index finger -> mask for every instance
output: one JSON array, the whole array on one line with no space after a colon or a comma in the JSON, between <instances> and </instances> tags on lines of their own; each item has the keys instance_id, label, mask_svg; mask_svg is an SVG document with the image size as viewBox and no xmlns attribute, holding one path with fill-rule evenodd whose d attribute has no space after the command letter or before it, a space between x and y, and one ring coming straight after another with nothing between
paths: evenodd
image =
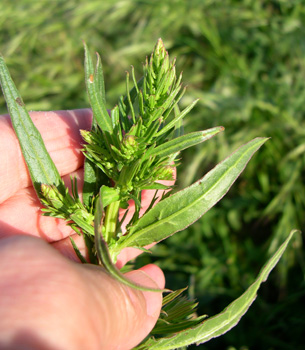
<instances>
[{"instance_id":1,"label":"index finger","mask_svg":"<svg viewBox=\"0 0 305 350\"><path fill-rule=\"evenodd\" d=\"M84 157L81 151L82 145L82 139L79 130L81 129L90 130L92 121L92 114L91 109L78 109L80 110L62 111L34 112L29 113L35 125L41 134L47 149L61 176L71 173L81 167L84 161ZM18 140L13 129L9 115L1 115L0 121L0 204L21 189L31 185L31 181L19 144Z\"/></svg>"}]
</instances>

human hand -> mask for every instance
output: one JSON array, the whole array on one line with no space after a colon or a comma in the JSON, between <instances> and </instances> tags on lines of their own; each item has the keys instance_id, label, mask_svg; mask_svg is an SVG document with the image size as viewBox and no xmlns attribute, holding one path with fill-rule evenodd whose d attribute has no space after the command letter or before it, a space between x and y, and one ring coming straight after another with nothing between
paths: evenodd
<instances>
[{"instance_id":1,"label":"human hand","mask_svg":"<svg viewBox=\"0 0 305 350\"><path fill-rule=\"evenodd\" d=\"M131 289L115 281L100 268L96 266L78 264L72 261L77 259L70 243L69 236L75 233L62 220L41 216L40 205L33 188L15 135L8 116L0 116L0 163L2 169L0 173L0 265L2 277L0 281L1 298L0 303L0 348L21 348L26 345L32 349L130 349L143 339L150 331L157 319L160 311L162 298L161 293L151 292L142 292ZM78 129L90 129L92 119L90 110L53 112L35 112L30 115L41 133L47 148L61 175L69 185L71 173L77 177L82 187L82 171L83 157L80 151L81 139ZM151 287L164 288L164 277L162 271L152 264L139 270L128 273L128 277L139 284ZM119 267L136 254L133 249L125 250L119 260ZM74 238L83 254L85 249L81 238L75 234ZM51 245L63 254L59 254Z\"/></svg>"}]
</instances>

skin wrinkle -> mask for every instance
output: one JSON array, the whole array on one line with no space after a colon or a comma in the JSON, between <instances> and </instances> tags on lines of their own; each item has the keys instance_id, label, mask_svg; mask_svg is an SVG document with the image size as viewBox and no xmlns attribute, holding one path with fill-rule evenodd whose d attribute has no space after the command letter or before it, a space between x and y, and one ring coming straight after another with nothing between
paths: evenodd
<instances>
[{"instance_id":1,"label":"skin wrinkle","mask_svg":"<svg viewBox=\"0 0 305 350\"><path fill-rule=\"evenodd\" d=\"M129 342L129 334L135 330L133 329L139 329L143 328L143 324L141 324L141 320L146 314L146 302L142 293L138 291L129 288L123 285L119 285L114 291L108 285L104 283L105 287L105 294L100 300L97 294L97 305L101 306L101 311L106 317L104 325L104 331L106 335L106 338L125 345L124 349L131 349L135 344ZM111 325L111 319L120 319L122 323L128 325L128 329L114 328ZM109 344L105 344L105 349L109 350L122 349L121 347L115 347L111 341ZM110 301L112 300L119 300L121 301L116 308L112 308ZM106 275L102 277L111 279L111 277L104 272L102 270L100 276L104 274ZM87 284L93 286L98 282L95 277L94 281ZM147 279L150 283L145 284L156 287L147 276ZM147 329L143 329L143 335L149 332L151 328ZM92 270L96 268L96 266L89 266ZM95 292L97 287L95 287L92 295L95 295ZM128 273L129 277L132 277L132 273ZM100 339L101 343L104 339ZM140 298L141 302L138 302ZM159 302L161 302L160 298Z\"/></svg>"},{"instance_id":2,"label":"skin wrinkle","mask_svg":"<svg viewBox=\"0 0 305 350\"><path fill-rule=\"evenodd\" d=\"M1 204L0 209L0 215L3 219L0 223L0 231L2 234L6 231L2 229L2 226L7 225L13 226L15 230L19 230L19 233L27 234L43 238L49 242L56 240L59 240L71 234L72 230L63 220L45 216L42 216L40 210L41 206L33 188L27 188L20 191L20 192ZM14 234L13 230L12 234Z\"/></svg>"},{"instance_id":3,"label":"skin wrinkle","mask_svg":"<svg viewBox=\"0 0 305 350\"><path fill-rule=\"evenodd\" d=\"M5 179L2 173L2 181L0 184L0 203L10 196L12 194L16 192L15 186L13 192L9 185L12 181L12 177L16 181L18 180L21 186L25 186L25 180L27 176L27 172L22 156L19 144L12 127L10 119L8 115L5 115L0 117L0 151L1 167L6 169L5 173L6 177ZM5 159L2 158L5 153Z\"/></svg>"},{"instance_id":4,"label":"skin wrinkle","mask_svg":"<svg viewBox=\"0 0 305 350\"><path fill-rule=\"evenodd\" d=\"M107 273L96 266L87 265L86 269L92 279L93 280L86 284L91 287L93 291L89 291L90 295L95 298L94 304L100 308L99 315L103 315L104 320L103 325L103 336L99 330L99 324L97 319L94 320L94 325L92 329L98 337L100 344L103 344L103 347L98 347L102 350L125 350L133 348L136 344L133 339L130 342L130 334L143 325L140 318L145 319L145 307L139 307L139 303L146 305L142 292L136 291L138 299L135 298L134 302L132 302L129 296L130 289L116 281L115 280L116 288L111 287L113 280ZM99 282L103 282L103 295L97 293L99 286ZM98 268L101 281L99 281L97 275L92 273ZM115 308L113 306L113 300L119 300ZM118 327L113 327L114 323L113 322L114 319L121 321L114 324ZM159 303L161 303L161 296L159 296ZM155 321L150 326L150 330L155 322ZM120 327L123 323L126 327ZM105 339L108 339L108 343L105 343ZM143 333L143 338L146 336ZM109 284L105 281L108 280Z\"/></svg>"},{"instance_id":5,"label":"skin wrinkle","mask_svg":"<svg viewBox=\"0 0 305 350\"><path fill-rule=\"evenodd\" d=\"M88 334L82 335L78 328L83 326L77 324L75 320L82 320L85 326L88 322L92 324L92 316L97 314L93 311L79 315L79 313L87 309L87 299L89 294L86 288L84 290L82 279L83 272L76 269L73 263L62 256L58 253L55 263L53 258L53 264L45 264L49 257L53 256L55 251L50 247L46 250L44 249L44 255L40 254L33 255L28 238L24 237L21 241L17 241L16 238L12 238L17 249L12 253L5 252L5 244L1 246L1 257L2 271L6 272L8 278L2 278L0 284L3 296L5 291L5 282L11 281L7 287L15 292L19 298L15 298L14 293L6 293L8 296L5 301L2 296L0 303L6 302L15 305L16 313L16 319L10 310L9 315L16 326L16 321L24 331L34 329L30 325L39 325L39 335L46 339L50 339L50 334L52 334L53 347L56 348L57 339L61 339L66 329L74 330L66 344L78 343L83 344ZM10 320L2 316L1 327L3 332L9 337L11 331ZM67 305L71 314L63 320L57 316L62 314ZM61 290L64 285L65 293L60 294L54 299L52 294L58 290ZM36 307L29 307L27 300L29 295L35 302ZM47 248L45 242L36 240L37 248ZM9 268L11 259L14 259L16 265L12 274ZM48 315L47 319L41 314L40 307L44 307ZM16 308L16 304L25 312L21 318ZM77 296L78 308L73 307L75 292ZM50 279L45 279L46 274L52 277ZM17 248L21 243L23 249ZM94 344L94 339L89 335L91 340ZM63 271L63 274L58 274L58 271ZM20 294L20 288L22 285L22 294ZM5 263L5 256L9 260ZM9 267L3 269L3 265ZM8 329L3 329L5 325ZM94 338L96 343L98 338ZM13 254L17 251L19 254ZM23 274L22 271L28 271ZM90 289L90 293L94 292ZM5 324L2 320L6 320Z\"/></svg>"},{"instance_id":6,"label":"skin wrinkle","mask_svg":"<svg viewBox=\"0 0 305 350\"><path fill-rule=\"evenodd\" d=\"M10 165L10 152L12 152L12 149L9 149L8 152L2 152L1 156L5 158L3 160L2 158L3 165L4 165L2 169L3 172L2 175L4 178L4 182L3 180L2 185L5 189L7 185L7 180L9 176L10 172L8 166L9 163ZM6 144L2 145L3 140L4 139L0 137L0 149L4 149L5 145ZM7 136L10 139L14 138L13 137L12 135L8 133Z\"/></svg>"},{"instance_id":7,"label":"skin wrinkle","mask_svg":"<svg viewBox=\"0 0 305 350\"><path fill-rule=\"evenodd\" d=\"M75 233L67 237L55 242L52 242L51 245L65 256L75 262L80 263L80 261L75 252L73 248L72 250L70 239L69 237L71 237L74 241L83 256L89 261L89 258L85 244L83 239L84 238Z\"/></svg>"},{"instance_id":8,"label":"skin wrinkle","mask_svg":"<svg viewBox=\"0 0 305 350\"><path fill-rule=\"evenodd\" d=\"M116 281L115 282L118 288L113 288L105 282L105 279L111 281L112 278L104 271L97 266L91 265L81 265L89 274L89 278L93 279L86 284L92 288L92 291L88 291L95 299L94 304L99 305L103 308L101 312L106 315L109 322L105 322L105 324L110 323L111 317L115 319L121 319L129 314L128 321L129 319L128 325L131 329L120 330L122 329L116 329L117 334L113 334L109 333L110 339L122 337L122 341L121 343L127 346L123 349L128 349L136 345L131 343L129 348L127 345L129 335L135 329L142 329L143 337L152 329L150 328L145 329L144 325L139 323L141 318L139 315L147 315L147 309L146 299L144 299L144 295L146 295L148 299L153 298L156 300L152 304L152 313L155 317L159 312L158 304L161 305L162 299L161 294L152 292L143 292L129 288ZM150 275L145 271L161 270L159 268L153 265L148 266L140 269L140 271L133 271L126 274L126 276L135 282L151 287L163 288L165 283L164 276L156 282L152 281ZM119 304L117 308L113 308L107 299L124 301L124 304ZM103 292L105 292L105 297L99 293L97 293L99 284L99 276L103 282ZM93 275L96 270L100 271L98 275ZM112 349L110 345L104 348L108 350ZM154 322L151 324L145 327L153 327ZM133 322L130 322L130 315L132 315ZM126 307L130 311L126 314ZM150 316L153 320L153 316ZM127 319L122 321L127 321Z\"/></svg>"},{"instance_id":9,"label":"skin wrinkle","mask_svg":"<svg viewBox=\"0 0 305 350\"><path fill-rule=\"evenodd\" d=\"M131 320L130 316L130 312L134 314L132 307L128 307L128 312L126 312L125 305L127 296L126 295L126 289L121 284L118 288L112 289L110 283L106 283L106 280L111 281L111 277L107 273L95 266L91 266L87 265L87 271L83 271L88 273L89 280L87 284L91 289L89 292L95 300L93 303L100 309L99 314L103 315L104 320L103 327L103 337L106 339L112 340L116 342L126 337L125 332L129 333L127 329L114 328L112 321L114 319L120 319L123 324L129 324L126 322ZM104 339L99 337L100 335L98 331L99 325L97 324L98 320L95 320L95 325L96 329L95 332L99 338L99 343L104 343ZM103 283L104 286L102 294L96 293L99 287L99 277ZM111 343L107 344L104 344L105 348L110 350L115 349ZM120 300L121 302L114 308L112 305L112 300ZM92 273L99 269L99 275L95 275ZM127 314L129 317L126 319Z\"/></svg>"},{"instance_id":10,"label":"skin wrinkle","mask_svg":"<svg viewBox=\"0 0 305 350\"><path fill-rule=\"evenodd\" d=\"M41 215L42 213L40 210L42 206L36 196L34 189L32 187L23 189L0 205L0 215L3 219L3 221L0 220L0 231L4 232L5 230L1 229L4 225L9 225L21 231L18 233L28 234L41 237L50 242L61 240L75 232L68 226L64 220ZM78 179L78 186L80 191L83 182L81 178L82 169L79 169L77 172L70 174ZM71 185L70 176L66 176L63 179L69 189Z\"/></svg>"},{"instance_id":11,"label":"skin wrinkle","mask_svg":"<svg viewBox=\"0 0 305 350\"><path fill-rule=\"evenodd\" d=\"M45 122L40 118L40 114L34 112L31 116L36 123L35 124L45 140L47 145L47 148L51 155L53 160L58 168L60 169L60 174L63 175L71 171L71 162L69 162L69 169L64 169L67 164L66 158L60 150L68 149L74 156L76 162L75 169L81 165L84 159L80 152L82 140L79 131L80 128L90 128L90 125L78 120L73 112L60 111L60 118L58 118L58 112L44 112L45 117L48 121L48 129L44 127ZM39 127L42 122L43 128Z\"/></svg>"}]
</instances>

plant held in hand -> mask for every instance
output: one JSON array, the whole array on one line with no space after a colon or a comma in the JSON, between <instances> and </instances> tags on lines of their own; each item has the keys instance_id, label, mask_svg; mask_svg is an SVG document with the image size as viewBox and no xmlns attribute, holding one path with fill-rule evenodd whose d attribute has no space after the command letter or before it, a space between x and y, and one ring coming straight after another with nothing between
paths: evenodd
<instances>
[{"instance_id":1,"label":"plant held in hand","mask_svg":"<svg viewBox=\"0 0 305 350\"><path fill-rule=\"evenodd\" d=\"M105 91L102 64L98 54L95 67L85 44L85 77L87 90L93 113L93 123L91 131L80 131L85 142L83 151L85 156L83 197L81 202L78 194L76 179L72 179L72 190L70 195L45 147L42 138L32 122L19 94L12 80L2 57L0 59L0 71L1 83L13 124L37 194L44 207L44 214L65 220L78 234L83 236L88 249L90 263L100 265L114 277L126 285L145 291L160 291L135 284L127 279L115 266L118 255L124 248L131 247L144 250L149 244L160 241L185 228L198 219L225 195L253 155L265 142L267 138L257 138L242 146L193 185L169 196L172 188L163 184L162 180L173 180L174 172L179 163L178 158L180 151L205 141L222 131L224 127L217 127L184 135L182 121L195 105L197 100L180 112L178 104L186 90L181 83L182 75L176 76L175 60L171 62L161 39L159 39L150 58L144 64L143 77L138 81L133 70L126 77L126 95L120 98L117 105L109 113L106 108ZM226 332L236 324L255 299L257 290L280 258L293 235L294 230L264 267L256 280L241 297L228 306L222 313L206 320L204 316L192 318L196 304L181 297L181 291L172 292L164 298L163 310L157 323L150 335L137 349L173 349L195 343L203 343ZM142 190L154 190L155 194L146 212L141 216ZM122 224L126 221L129 201L134 201L134 212L124 230ZM84 263L88 262L71 239L79 259ZM120 208L126 210L123 218L119 221L118 214Z\"/></svg>"}]
</instances>

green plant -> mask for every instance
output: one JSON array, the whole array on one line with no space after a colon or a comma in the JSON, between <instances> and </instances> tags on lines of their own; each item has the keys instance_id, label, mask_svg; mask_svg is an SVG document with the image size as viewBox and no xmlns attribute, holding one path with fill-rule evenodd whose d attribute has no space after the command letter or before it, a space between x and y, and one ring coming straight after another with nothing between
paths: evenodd
<instances>
[{"instance_id":1,"label":"green plant","mask_svg":"<svg viewBox=\"0 0 305 350\"><path fill-rule=\"evenodd\" d=\"M146 60L143 77L137 81L133 69L131 75L133 85L130 89L130 78L128 72L126 78L126 95L121 97L109 114L106 107L103 71L99 54L95 68L85 44L85 78L88 94L94 117L91 131L81 131L85 143L83 151L86 157L84 177L83 202L78 196L76 179L72 179L72 194L66 188L44 145L43 140L31 120L20 95L12 80L2 57L0 59L0 71L1 83L13 124L37 194L45 208L44 215L64 219L76 232L84 237L89 253L91 263L100 265L115 278L129 286L140 290L161 291L134 284L128 280L115 266L117 256L124 248L131 247L143 250L151 243L158 242L184 229L197 220L224 196L243 170L255 152L266 142L267 138L256 138L242 146L198 181L181 191L169 196L170 187L159 182L173 179L174 168L178 166L178 156L180 151L203 142L224 129L219 127L183 135L182 120L195 105L196 100L180 112L178 104L185 91L181 83L182 75L176 76L175 61L171 62L161 39L159 39L150 58ZM195 343L203 343L226 332L237 324L254 300L259 286L267 277L282 255L295 232L293 230L263 268L255 281L242 296L230 304L222 313L206 320L204 316L192 318L196 304L181 297L181 290L172 293L164 298L164 307L156 326L150 335L137 349L173 349ZM134 200L135 210L124 231L120 227L126 216L119 222L118 213L120 208L128 210L129 200ZM155 194L145 214L140 216L142 204L141 194L143 190L154 190ZM75 244L71 241L80 261L87 262Z\"/></svg>"}]
</instances>

